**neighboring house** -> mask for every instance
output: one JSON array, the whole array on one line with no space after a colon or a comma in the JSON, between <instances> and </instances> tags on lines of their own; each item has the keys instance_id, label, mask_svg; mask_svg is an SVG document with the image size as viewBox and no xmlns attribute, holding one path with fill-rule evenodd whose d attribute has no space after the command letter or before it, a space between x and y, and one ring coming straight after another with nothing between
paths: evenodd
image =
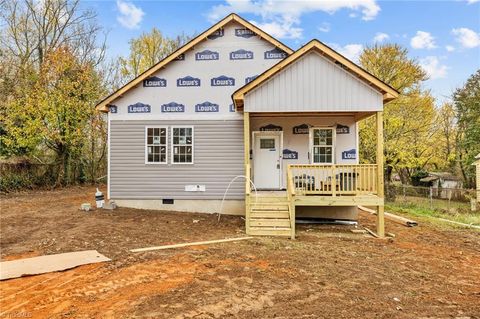
<instances>
[{"instance_id":1,"label":"neighboring house","mask_svg":"<svg viewBox=\"0 0 480 319\"><path fill-rule=\"evenodd\" d=\"M420 179L420 182L422 182L433 188L433 196L440 198L447 199L453 199L458 198L462 196L462 192L457 190L462 188L463 184L462 179L448 172L429 172L427 177Z\"/></svg>"},{"instance_id":2,"label":"neighboring house","mask_svg":"<svg viewBox=\"0 0 480 319\"><path fill-rule=\"evenodd\" d=\"M477 202L479 202L480 204L480 152L475 158L475 160L473 164L474 165L476 166L476 194Z\"/></svg>"},{"instance_id":3,"label":"neighboring house","mask_svg":"<svg viewBox=\"0 0 480 319\"><path fill-rule=\"evenodd\" d=\"M247 234L295 236L295 216L313 216L348 219L357 218L357 205L378 206L377 231L383 237L383 104L399 96L396 91L341 55L317 40L312 40L296 52L235 14L231 14L117 91L98 104L97 109L108 114L108 197L121 206L195 212L219 213L225 191L229 187L221 214L245 214ZM377 117L377 164L360 165L358 159L358 121L373 115ZM251 178L259 192L254 192L243 177Z\"/></svg>"},{"instance_id":4,"label":"neighboring house","mask_svg":"<svg viewBox=\"0 0 480 319\"><path fill-rule=\"evenodd\" d=\"M458 177L448 172L429 172L427 177L420 179L420 182L426 183L429 187L440 188L446 188L455 189L462 188L463 184L461 178Z\"/></svg>"}]
</instances>

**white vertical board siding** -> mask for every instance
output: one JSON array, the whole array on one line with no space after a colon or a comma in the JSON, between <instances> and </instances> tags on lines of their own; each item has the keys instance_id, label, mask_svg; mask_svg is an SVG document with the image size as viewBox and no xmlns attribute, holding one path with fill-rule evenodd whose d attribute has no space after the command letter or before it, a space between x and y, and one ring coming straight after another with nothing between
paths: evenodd
<instances>
[{"instance_id":1,"label":"white vertical board siding","mask_svg":"<svg viewBox=\"0 0 480 319\"><path fill-rule=\"evenodd\" d=\"M379 111L383 109L383 98L382 94L334 63L315 52L311 52L290 65L250 92L245 95L245 111L252 112L291 112L314 111L326 112Z\"/></svg>"},{"instance_id":2,"label":"white vertical board siding","mask_svg":"<svg viewBox=\"0 0 480 319\"><path fill-rule=\"evenodd\" d=\"M243 122L234 120L222 121L120 121L111 120L110 125L111 136L110 141L110 190L112 199L162 199L166 198L181 199L221 199L229 183L235 176L244 175L243 148ZM173 164L171 158L172 146L169 140L167 151L168 164L145 164L145 126L167 126L171 135L171 126L194 126L194 164ZM231 185L227 199L244 199L244 182L241 178ZM185 185L198 185L206 186L206 192L185 192Z\"/></svg>"}]
</instances>

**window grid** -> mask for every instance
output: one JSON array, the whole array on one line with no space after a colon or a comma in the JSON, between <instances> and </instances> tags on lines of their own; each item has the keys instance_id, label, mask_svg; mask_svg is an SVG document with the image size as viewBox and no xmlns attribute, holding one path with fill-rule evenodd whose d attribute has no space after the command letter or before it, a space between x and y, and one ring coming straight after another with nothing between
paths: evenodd
<instances>
[{"instance_id":1,"label":"window grid","mask_svg":"<svg viewBox=\"0 0 480 319\"><path fill-rule=\"evenodd\" d=\"M172 163L177 164L193 164L193 127L172 127Z\"/></svg>"},{"instance_id":2,"label":"window grid","mask_svg":"<svg viewBox=\"0 0 480 319\"><path fill-rule=\"evenodd\" d=\"M333 129L313 129L313 163L319 164L324 163L326 164L333 163Z\"/></svg>"},{"instance_id":3,"label":"window grid","mask_svg":"<svg viewBox=\"0 0 480 319\"><path fill-rule=\"evenodd\" d=\"M146 127L146 163L154 163L167 164L167 127Z\"/></svg>"}]
</instances>

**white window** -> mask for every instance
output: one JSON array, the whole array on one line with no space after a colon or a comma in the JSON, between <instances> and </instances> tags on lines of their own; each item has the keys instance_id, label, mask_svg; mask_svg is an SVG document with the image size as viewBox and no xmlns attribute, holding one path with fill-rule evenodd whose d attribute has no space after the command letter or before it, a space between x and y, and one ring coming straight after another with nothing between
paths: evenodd
<instances>
[{"instance_id":1,"label":"white window","mask_svg":"<svg viewBox=\"0 0 480 319\"><path fill-rule=\"evenodd\" d=\"M146 127L146 163L154 163L167 164L167 127Z\"/></svg>"},{"instance_id":2,"label":"white window","mask_svg":"<svg viewBox=\"0 0 480 319\"><path fill-rule=\"evenodd\" d=\"M172 163L177 164L193 164L193 151L194 147L193 140L194 132L193 127L179 127L172 127Z\"/></svg>"},{"instance_id":3,"label":"white window","mask_svg":"<svg viewBox=\"0 0 480 319\"><path fill-rule=\"evenodd\" d=\"M334 128L312 128L310 132L311 140L311 162L317 164L333 164L334 160L334 145L335 133Z\"/></svg>"}]
</instances>

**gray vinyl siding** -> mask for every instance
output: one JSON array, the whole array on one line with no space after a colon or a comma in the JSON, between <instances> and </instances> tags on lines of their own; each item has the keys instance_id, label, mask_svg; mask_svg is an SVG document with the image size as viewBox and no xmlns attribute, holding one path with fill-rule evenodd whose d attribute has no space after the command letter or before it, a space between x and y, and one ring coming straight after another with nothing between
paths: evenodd
<instances>
[{"instance_id":1,"label":"gray vinyl siding","mask_svg":"<svg viewBox=\"0 0 480 319\"><path fill-rule=\"evenodd\" d=\"M110 168L110 190L112 199L161 199L165 198L182 199L222 199L227 186L233 177L244 174L243 147L243 122L238 120L208 121L177 120L173 121L120 121L112 120L110 126L111 133L110 146L111 157ZM168 147L168 164L145 164L145 126L169 126ZM176 125L194 126L194 164L171 164L171 127ZM244 199L244 182L241 178L231 185L227 199ZM197 185L206 185L206 192L185 192L185 185Z\"/></svg>"},{"instance_id":2,"label":"gray vinyl siding","mask_svg":"<svg viewBox=\"0 0 480 319\"><path fill-rule=\"evenodd\" d=\"M312 52L301 58L246 95L245 100L245 111L252 112L296 112L309 111L332 112L373 111L381 111L383 107L382 94L337 65L316 53Z\"/></svg>"}]
</instances>

